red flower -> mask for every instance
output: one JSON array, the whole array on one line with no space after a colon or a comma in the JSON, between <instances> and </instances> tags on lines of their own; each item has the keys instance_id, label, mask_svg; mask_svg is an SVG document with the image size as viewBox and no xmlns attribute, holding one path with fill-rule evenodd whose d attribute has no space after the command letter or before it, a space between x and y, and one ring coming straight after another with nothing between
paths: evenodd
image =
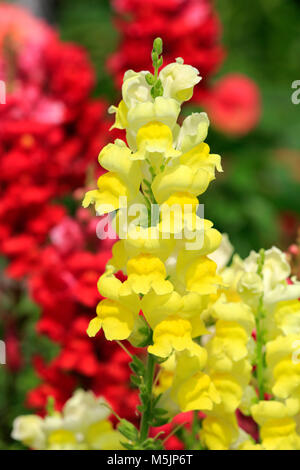
<instances>
[{"instance_id":1,"label":"red flower","mask_svg":"<svg viewBox=\"0 0 300 470\"><path fill-rule=\"evenodd\" d=\"M109 126L105 115L107 106L104 102L91 100L90 96L94 82L94 72L84 50L76 45L61 42L56 34L49 26L33 17L24 9L1 2L0 9L0 78L7 83L6 104L0 106L0 186L3 196L0 203L0 232L2 236L0 250L11 262L7 271L10 276L21 277L30 273L38 259L40 251L47 241L49 232L53 226L58 224L65 212L63 208L52 204L53 200L63 197L75 189L84 185L87 166L106 142L102 136L106 136ZM24 250L17 248L23 242Z\"/></svg>"},{"instance_id":2,"label":"red flower","mask_svg":"<svg viewBox=\"0 0 300 470\"><path fill-rule=\"evenodd\" d=\"M117 87L121 85L125 71L130 68L139 71L152 69L150 53L154 37L162 37L164 44L164 65L174 61L175 57L182 57L186 63L190 64L199 69L202 80L195 89L191 102L197 104L208 112L213 124L222 132L233 135L243 135L250 131L258 122L261 106L259 92L253 81L241 75L230 75L220 80L214 87L211 83L211 77L220 68L225 56L225 52L220 40L221 26L212 0L111 0L116 13L115 18L116 26L120 33L120 42L117 52L108 59L108 69L113 74Z\"/></svg>"},{"instance_id":3,"label":"red flower","mask_svg":"<svg viewBox=\"0 0 300 470\"><path fill-rule=\"evenodd\" d=\"M205 106L212 120L213 125L225 133L231 135L243 135L249 132L257 123L259 119L261 111L261 101L259 92L255 83L245 76L236 74L237 75L228 75L218 81L211 91L205 102Z\"/></svg>"},{"instance_id":4,"label":"red flower","mask_svg":"<svg viewBox=\"0 0 300 470\"><path fill-rule=\"evenodd\" d=\"M191 64L199 69L204 79L201 83L202 88L211 74L217 70L222 62L224 55L223 49L219 42L220 32L220 23L210 0L113 0L112 4L117 14L116 25L121 34L121 39L118 51L108 60L108 68L115 76L117 85L120 86L124 73L127 69L146 70L152 67L150 56L153 41L155 37L162 37L164 42L164 64L171 62L178 56L183 58L185 62Z\"/></svg>"}]
</instances>

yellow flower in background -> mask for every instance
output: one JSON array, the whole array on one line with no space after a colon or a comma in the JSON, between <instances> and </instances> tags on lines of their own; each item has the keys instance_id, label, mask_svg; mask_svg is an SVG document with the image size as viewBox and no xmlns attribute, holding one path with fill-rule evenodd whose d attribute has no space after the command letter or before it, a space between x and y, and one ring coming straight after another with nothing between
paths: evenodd
<instances>
[{"instance_id":1,"label":"yellow flower in background","mask_svg":"<svg viewBox=\"0 0 300 470\"><path fill-rule=\"evenodd\" d=\"M252 415L254 419L260 426L260 433L263 447L267 450L300 450L300 436L296 431L296 421L290 416L288 408L282 403L274 401L262 401L258 404L252 406Z\"/></svg>"},{"instance_id":2,"label":"yellow flower in background","mask_svg":"<svg viewBox=\"0 0 300 470\"><path fill-rule=\"evenodd\" d=\"M238 425L234 414L226 414L216 415L212 414L207 416L202 423L202 428L200 432L200 438L209 450L228 450L233 442L237 439L238 435Z\"/></svg>"},{"instance_id":3,"label":"yellow flower in background","mask_svg":"<svg viewBox=\"0 0 300 470\"><path fill-rule=\"evenodd\" d=\"M12 435L13 438L34 449L39 450L114 450L123 448L119 441L124 439L118 431L114 430L112 425L108 418L110 414L107 404L103 398L96 398L92 392L80 390L75 391L73 395L65 404L61 413L55 412L51 415L47 415L44 419L34 415L20 416L14 420Z\"/></svg>"},{"instance_id":4,"label":"yellow flower in background","mask_svg":"<svg viewBox=\"0 0 300 470\"><path fill-rule=\"evenodd\" d=\"M266 359L269 371L272 377L271 382L272 390L276 397L283 399L293 398L297 399L299 411L300 409L300 363L293 355L300 343L300 335L293 335L291 334L287 336L278 336L275 340L267 342L266 349Z\"/></svg>"},{"instance_id":5,"label":"yellow flower in background","mask_svg":"<svg viewBox=\"0 0 300 470\"><path fill-rule=\"evenodd\" d=\"M300 335L300 302L297 298L296 300L292 300L283 302L279 302L276 306L274 313L274 317L277 327L286 335L293 334Z\"/></svg>"},{"instance_id":6,"label":"yellow flower in background","mask_svg":"<svg viewBox=\"0 0 300 470\"><path fill-rule=\"evenodd\" d=\"M22 442L27 446L31 448L38 449L44 448L46 440L43 430L43 421L41 417L34 415L26 415L17 417L14 421L12 435L13 439L18 440Z\"/></svg>"},{"instance_id":7,"label":"yellow flower in background","mask_svg":"<svg viewBox=\"0 0 300 470\"><path fill-rule=\"evenodd\" d=\"M211 306L211 313L214 318L230 322L235 322L242 326L246 332L248 337L250 337L252 332L255 327L255 321L253 313L249 306L247 304L240 302L228 302L224 294L222 294L215 303Z\"/></svg>"}]
</instances>

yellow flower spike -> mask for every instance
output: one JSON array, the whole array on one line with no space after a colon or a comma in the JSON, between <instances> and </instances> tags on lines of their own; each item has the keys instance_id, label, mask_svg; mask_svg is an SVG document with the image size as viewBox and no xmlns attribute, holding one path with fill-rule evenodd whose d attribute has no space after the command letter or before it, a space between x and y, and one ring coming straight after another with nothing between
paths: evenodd
<instances>
[{"instance_id":1,"label":"yellow flower spike","mask_svg":"<svg viewBox=\"0 0 300 470\"><path fill-rule=\"evenodd\" d=\"M235 415L229 414L231 415L224 415L218 416L210 415L205 418L202 423L202 429L200 432L200 438L205 444L209 450L228 450L233 442L235 441L238 436L238 425L236 421Z\"/></svg>"},{"instance_id":2,"label":"yellow flower spike","mask_svg":"<svg viewBox=\"0 0 300 470\"><path fill-rule=\"evenodd\" d=\"M168 210L161 211L162 215L160 225L160 229L163 235L169 233L174 233L174 239L183 239L183 248L179 250L180 264L184 257L184 265L189 264L191 260L194 261L196 252L197 256L205 256L215 251L220 245L222 238L221 232L213 228L213 224L208 220L199 217L193 212L193 208L190 204L187 211L185 207L182 210L180 205L175 205ZM164 203L162 207L166 206Z\"/></svg>"},{"instance_id":3,"label":"yellow flower spike","mask_svg":"<svg viewBox=\"0 0 300 470\"><path fill-rule=\"evenodd\" d=\"M114 244L112 248L112 258L108 261L107 266L107 267L111 267L112 270L117 271L125 269L126 264L128 259L128 257L127 253L125 249L125 242L124 240L120 240L115 243Z\"/></svg>"},{"instance_id":4,"label":"yellow flower spike","mask_svg":"<svg viewBox=\"0 0 300 470\"><path fill-rule=\"evenodd\" d=\"M136 140L137 150L132 156L132 160L143 160L147 158L148 154L154 153L158 153L163 154L167 158L171 158L178 157L181 153L181 152L173 148L173 137L171 129L167 126L159 122L150 122L139 129Z\"/></svg>"},{"instance_id":5,"label":"yellow flower spike","mask_svg":"<svg viewBox=\"0 0 300 470\"><path fill-rule=\"evenodd\" d=\"M160 207L160 218L159 231L166 237L171 234L180 234L180 238L184 236L187 228L190 231L196 229L197 221L196 211L199 204L198 199L193 195L187 192L178 192L171 195Z\"/></svg>"},{"instance_id":6,"label":"yellow flower spike","mask_svg":"<svg viewBox=\"0 0 300 470\"><path fill-rule=\"evenodd\" d=\"M128 125L127 118L128 108L123 100L121 100L118 106L119 107L111 106L110 106L108 110L109 114L116 114L115 121L115 123L111 126L110 130L115 129L113 128L122 129L120 130L125 129Z\"/></svg>"},{"instance_id":7,"label":"yellow flower spike","mask_svg":"<svg viewBox=\"0 0 300 470\"><path fill-rule=\"evenodd\" d=\"M263 425L267 422L272 419L280 419L284 418L289 417L289 413L287 408L283 403L276 401L260 401L259 403L255 404L251 407L251 411L253 418L259 425Z\"/></svg>"},{"instance_id":8,"label":"yellow flower spike","mask_svg":"<svg viewBox=\"0 0 300 470\"><path fill-rule=\"evenodd\" d=\"M159 383L154 386L154 390L153 391L155 396L157 396L165 392L171 388L173 381L174 376L174 372L172 371L161 369L159 373Z\"/></svg>"},{"instance_id":9,"label":"yellow flower spike","mask_svg":"<svg viewBox=\"0 0 300 470\"><path fill-rule=\"evenodd\" d=\"M138 295L132 292L127 295L123 293L123 287L124 283L117 279L109 269L100 277L97 284L99 292L103 297L108 297L109 299L119 301L123 304L128 308L134 312L134 315L138 315L140 308L140 300Z\"/></svg>"},{"instance_id":10,"label":"yellow flower spike","mask_svg":"<svg viewBox=\"0 0 300 470\"><path fill-rule=\"evenodd\" d=\"M192 326L189 321L181 318L177 315L171 315L156 326L153 333L153 340L154 344L148 347L149 352L160 357L168 357L174 351L182 351L186 349L193 351L196 354L201 353L205 354L203 348L202 348L192 341Z\"/></svg>"},{"instance_id":11,"label":"yellow flower spike","mask_svg":"<svg viewBox=\"0 0 300 470\"><path fill-rule=\"evenodd\" d=\"M163 295L172 292L173 286L171 282L166 279L166 270L163 262L157 257L148 253L142 253L137 256L130 259L127 264L127 271L128 279L123 283L122 290L122 295L132 292L138 294L147 294L152 288L157 295Z\"/></svg>"},{"instance_id":12,"label":"yellow flower spike","mask_svg":"<svg viewBox=\"0 0 300 470\"><path fill-rule=\"evenodd\" d=\"M197 217L195 222L195 227L188 226L189 232L188 230L187 234L184 239L186 244L185 246L188 251L197 251L197 255L205 256L210 254L218 249L222 240L222 236L220 232L214 228L212 223L208 220Z\"/></svg>"}]
</instances>

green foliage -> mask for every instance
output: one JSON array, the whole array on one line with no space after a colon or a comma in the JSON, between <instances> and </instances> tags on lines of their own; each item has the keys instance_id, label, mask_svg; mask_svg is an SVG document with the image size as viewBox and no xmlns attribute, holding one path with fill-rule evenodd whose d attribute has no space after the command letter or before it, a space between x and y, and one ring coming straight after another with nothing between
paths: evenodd
<instances>
[{"instance_id":1,"label":"green foliage","mask_svg":"<svg viewBox=\"0 0 300 470\"><path fill-rule=\"evenodd\" d=\"M107 97L110 101L115 99L116 92L111 79L106 70L106 59L116 50L117 44L117 33L112 23L111 9L109 0L65 0L59 3L56 14L58 23L58 29L63 40L72 41L78 44L82 44L86 48L90 55L91 60L95 68L97 78L96 95Z\"/></svg>"},{"instance_id":2,"label":"green foliage","mask_svg":"<svg viewBox=\"0 0 300 470\"><path fill-rule=\"evenodd\" d=\"M131 377L131 383L139 388L140 404L137 408L142 417L139 433L136 428L123 420L118 427L118 430L131 442L127 443L123 443L124 447L128 449L163 449L163 444L159 438L153 439L148 438L149 428L161 426L169 422L167 411L159 406L160 395L155 397L153 395L153 380L155 369L156 360L155 356L148 354L148 360L146 366L137 356L133 356L130 366L131 370L135 373Z\"/></svg>"}]
</instances>

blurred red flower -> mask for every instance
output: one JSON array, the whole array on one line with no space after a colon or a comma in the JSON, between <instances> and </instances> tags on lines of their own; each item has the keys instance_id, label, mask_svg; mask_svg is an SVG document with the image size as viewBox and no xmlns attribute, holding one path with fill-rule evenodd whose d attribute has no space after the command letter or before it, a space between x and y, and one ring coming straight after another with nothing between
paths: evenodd
<instances>
[{"instance_id":1,"label":"blurred red flower","mask_svg":"<svg viewBox=\"0 0 300 470\"><path fill-rule=\"evenodd\" d=\"M219 80L216 85L212 85L211 78L219 69L222 64L226 54L221 41L221 26L213 0L111 0L115 13L115 23L120 35L120 40L117 52L108 59L108 68L114 77L119 89L126 69L143 70L148 70L152 68L150 53L154 37L162 37L164 44L164 65L174 61L176 57L182 57L186 63L190 64L199 69L202 80L195 89L191 102L203 108L208 112L213 126L225 134L240 136L249 132L255 127L260 116L261 103L258 88L252 80L242 75L229 75Z\"/></svg>"},{"instance_id":2,"label":"blurred red flower","mask_svg":"<svg viewBox=\"0 0 300 470\"><path fill-rule=\"evenodd\" d=\"M50 231L50 245L44 249L39 258L39 264L32 275L29 284L32 297L41 308L41 317L37 324L37 331L48 336L60 346L60 354L48 365L44 364L42 371L37 366L37 372L45 382L29 393L28 405L42 407L46 405L47 397L42 393L46 385L55 391L54 397L60 397L60 383L56 381L57 375L65 374L76 379L72 387L79 386L93 390L96 394L105 396L117 412L134 421L136 417L134 413L138 398L136 390L129 387L130 370L128 364L130 359L117 343L106 341L102 334L93 339L87 337L86 330L90 320L94 315L96 306L101 297L97 290L97 281L111 255L110 251L112 240L97 240L94 229L97 221L87 210L88 216L83 217L80 209L76 218L65 217L59 224ZM48 376L48 370L56 374Z\"/></svg>"},{"instance_id":3,"label":"blurred red flower","mask_svg":"<svg viewBox=\"0 0 300 470\"><path fill-rule=\"evenodd\" d=\"M204 78L200 85L205 88L208 77L218 69L224 59L224 50L220 43L220 23L210 0L112 0L112 4L117 14L115 22L117 28L121 34L121 38L118 50L108 61L109 70L114 74L118 88L122 81L124 73L127 69L144 70L152 67L150 55L153 39L157 37L162 37L164 42L164 64L171 62L177 57L182 57L186 62L198 68Z\"/></svg>"},{"instance_id":4,"label":"blurred red flower","mask_svg":"<svg viewBox=\"0 0 300 470\"><path fill-rule=\"evenodd\" d=\"M0 252L8 258L10 262L6 271L11 277L20 278L30 273L39 258L39 250L46 244L50 229L59 223L66 211L62 206L52 203L77 188L84 185L87 168L105 142L109 124L105 116L107 104L102 101L89 99L94 83L94 72L84 50L78 46L61 42L55 32L43 22L34 18L24 9L5 3L0 3L0 79L6 82L6 104L0 105L0 185L2 196L0 204Z\"/></svg>"},{"instance_id":5,"label":"blurred red flower","mask_svg":"<svg viewBox=\"0 0 300 470\"><path fill-rule=\"evenodd\" d=\"M245 76L237 74L232 74L221 78L214 86L205 100L205 106L214 126L229 135L237 136L247 134L258 122L261 112L261 101L259 92L255 83Z\"/></svg>"}]
</instances>

